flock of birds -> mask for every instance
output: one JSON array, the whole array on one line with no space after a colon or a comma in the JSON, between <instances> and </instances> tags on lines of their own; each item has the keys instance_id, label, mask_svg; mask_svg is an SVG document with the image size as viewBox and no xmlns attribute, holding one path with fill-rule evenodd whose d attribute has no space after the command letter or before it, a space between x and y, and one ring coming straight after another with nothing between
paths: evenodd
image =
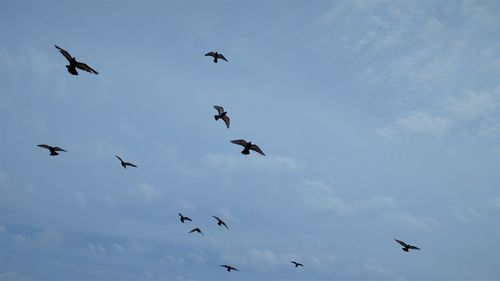
<instances>
[{"instance_id":1,"label":"flock of birds","mask_svg":"<svg viewBox=\"0 0 500 281\"><path fill-rule=\"evenodd\" d=\"M94 69L85 63L77 61L75 57L71 56L70 53L56 45L55 48L67 59L69 63L66 67L68 72L73 75L78 75L77 69L79 69L97 75L100 74ZM246 155L250 154L250 149L264 156L265 154L258 146L250 141L248 141L241 139L236 140L232 140L231 143L239 145L243 147L242 154ZM217 115L214 115L214 118L217 122L221 118L229 130L230 125L230 119L225 110L222 106L213 105L216 111L217 109ZM55 156L59 155L59 152L67 152L66 150L59 147L45 144L40 144L37 146L49 150L51 156ZM394 240L402 246L403 246L402 250L408 252L411 250L420 250L420 248L397 239ZM228 60L221 54L217 52L208 52L205 56L213 57L213 62L217 63L219 59L227 62ZM126 169L128 167L136 167L138 166L128 161L124 161L120 156L114 155L119 160L122 167ZM217 220L217 226L223 226L228 230L230 229L223 220L216 216L211 216ZM233 271L238 271L238 269L231 265L225 264L220 266L226 269L228 272ZM192 219L180 213L178 213L181 222L184 223L188 221L192 222ZM188 233L198 233L204 236L204 234L199 227L195 227ZM290 263L292 263L295 268L304 266L302 263L291 260Z\"/></svg>"}]
</instances>

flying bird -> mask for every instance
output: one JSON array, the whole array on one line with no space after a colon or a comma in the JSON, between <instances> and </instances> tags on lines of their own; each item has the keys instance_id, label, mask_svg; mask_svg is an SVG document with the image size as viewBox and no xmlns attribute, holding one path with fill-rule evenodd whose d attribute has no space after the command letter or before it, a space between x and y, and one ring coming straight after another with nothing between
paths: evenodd
<instances>
[{"instance_id":1,"label":"flying bird","mask_svg":"<svg viewBox=\"0 0 500 281\"><path fill-rule=\"evenodd\" d=\"M45 148L49 150L50 151L50 155L53 156L59 155L58 151L59 152L64 151L62 152L67 152L67 151L59 147L55 146L55 147L45 144L40 144L36 146L40 147Z\"/></svg>"},{"instance_id":2,"label":"flying bird","mask_svg":"<svg viewBox=\"0 0 500 281\"><path fill-rule=\"evenodd\" d=\"M219 222L217 223L219 226L223 226L222 225L226 227L228 229L229 229L225 222L219 218L215 216L211 216L214 218Z\"/></svg>"},{"instance_id":3,"label":"flying bird","mask_svg":"<svg viewBox=\"0 0 500 281\"><path fill-rule=\"evenodd\" d=\"M218 59L223 59L221 60L227 61L227 60L223 55L216 52L210 52L204 55L206 56L210 56L214 58L213 62L216 63L218 62Z\"/></svg>"},{"instance_id":4,"label":"flying bird","mask_svg":"<svg viewBox=\"0 0 500 281\"><path fill-rule=\"evenodd\" d=\"M214 105L214 108L218 111L218 115L214 115L214 117L216 121L220 119L222 119L225 123L228 129L230 126L230 119L227 115L227 112L223 110L225 109L223 107Z\"/></svg>"},{"instance_id":5,"label":"flying bird","mask_svg":"<svg viewBox=\"0 0 500 281\"><path fill-rule=\"evenodd\" d=\"M406 252L409 252L410 249L415 250L421 250L421 249L417 247L406 243L400 240L396 239L395 240L396 242L403 246L402 250Z\"/></svg>"},{"instance_id":6,"label":"flying bird","mask_svg":"<svg viewBox=\"0 0 500 281\"><path fill-rule=\"evenodd\" d=\"M241 153L246 155L250 154L249 150L253 150L262 155L265 155L263 151L256 145L251 143L252 142L246 142L245 140L241 139L237 140L232 140L231 143L240 145L244 147L243 151L241 151Z\"/></svg>"},{"instance_id":7,"label":"flying bird","mask_svg":"<svg viewBox=\"0 0 500 281\"><path fill-rule=\"evenodd\" d=\"M299 263L295 261L289 261L294 264L296 268L297 267L302 266L303 268L303 264Z\"/></svg>"},{"instance_id":8,"label":"flying bird","mask_svg":"<svg viewBox=\"0 0 500 281\"><path fill-rule=\"evenodd\" d=\"M219 265L222 267L226 268L229 273L231 270L238 271L240 271L234 267L230 265Z\"/></svg>"},{"instance_id":9,"label":"flying bird","mask_svg":"<svg viewBox=\"0 0 500 281\"><path fill-rule=\"evenodd\" d=\"M60 52L68 61L70 65L66 65L67 69L67 71L73 75L78 75L78 73L76 70L76 68L89 72L90 73L97 74L99 73L88 65L82 62L78 62L75 57L73 57L65 50L55 45L55 46Z\"/></svg>"},{"instance_id":10,"label":"flying bird","mask_svg":"<svg viewBox=\"0 0 500 281\"><path fill-rule=\"evenodd\" d=\"M117 159L118 158L120 161L122 166L126 169L128 167L126 166L137 167L136 165L129 162L123 161L122 158L118 157L120 156L115 155Z\"/></svg>"},{"instance_id":11,"label":"flying bird","mask_svg":"<svg viewBox=\"0 0 500 281\"><path fill-rule=\"evenodd\" d=\"M192 221L189 217L185 216L184 216L180 213L177 214L180 216L180 221L183 223L185 223L185 221Z\"/></svg>"},{"instance_id":12,"label":"flying bird","mask_svg":"<svg viewBox=\"0 0 500 281\"><path fill-rule=\"evenodd\" d=\"M195 227L197 228L192 229L189 233L197 232L203 235L204 236L203 232L199 229L201 228Z\"/></svg>"}]
</instances>

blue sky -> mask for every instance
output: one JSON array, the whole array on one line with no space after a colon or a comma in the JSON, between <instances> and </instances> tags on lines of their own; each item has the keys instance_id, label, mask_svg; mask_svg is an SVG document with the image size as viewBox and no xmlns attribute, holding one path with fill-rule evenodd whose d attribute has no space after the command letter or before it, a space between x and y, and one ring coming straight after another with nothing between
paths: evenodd
<instances>
[{"instance_id":1,"label":"blue sky","mask_svg":"<svg viewBox=\"0 0 500 281\"><path fill-rule=\"evenodd\" d=\"M2 131L0 160L0 280L499 280L500 199L500 8L497 1L60 1L7 1L0 1L0 127ZM98 76L80 71L79 77L68 74L55 43L100 72ZM243 155L229 140L243 138L258 144L267 155ZM229 130L213 119L213 105L224 106L232 120ZM37 146L40 142L63 147L69 151L55 158ZM419 246L424 250L405 254L394 241L395 237ZM209 51L221 51L230 61L216 64L203 55ZM137 164L139 168L123 170L114 154ZM212 214L224 219L231 230L218 228ZM185 226L179 222L178 211L194 219ZM203 237L186 233L197 225L207 234ZM232 264L241 271L226 273L219 264ZM306 266L296 271L289 262L293 258Z\"/></svg>"}]
</instances>

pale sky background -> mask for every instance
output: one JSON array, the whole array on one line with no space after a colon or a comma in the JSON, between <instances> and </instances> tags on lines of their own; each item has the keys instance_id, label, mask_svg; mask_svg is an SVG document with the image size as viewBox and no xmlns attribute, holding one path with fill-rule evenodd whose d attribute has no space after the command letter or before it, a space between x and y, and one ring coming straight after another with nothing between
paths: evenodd
<instances>
[{"instance_id":1,"label":"pale sky background","mask_svg":"<svg viewBox=\"0 0 500 281\"><path fill-rule=\"evenodd\" d=\"M500 1L204 1L36 1L0 0L0 174L0 280L500 280ZM100 72L99 76L80 71L79 77L68 74L64 57L53 47L55 43ZM241 148L228 141L241 138L256 142L268 156L240 154ZM231 129L213 120L213 105L225 106L232 120ZM58 157L49 157L48 151L35 146L43 142L69 150ZM221 51L230 61L216 64L203 55L209 51ZM405 254L394 241L397 237L423 249ZM139 165L138 169L122 169L114 154ZM212 214L224 219L231 230L218 228ZM206 237L186 233L197 225L206 233ZM182 225L176 213L188 215L194 221ZM225 272L220 263L237 266L240 272ZM296 270L289 262L293 258L306 266Z\"/></svg>"}]
</instances>

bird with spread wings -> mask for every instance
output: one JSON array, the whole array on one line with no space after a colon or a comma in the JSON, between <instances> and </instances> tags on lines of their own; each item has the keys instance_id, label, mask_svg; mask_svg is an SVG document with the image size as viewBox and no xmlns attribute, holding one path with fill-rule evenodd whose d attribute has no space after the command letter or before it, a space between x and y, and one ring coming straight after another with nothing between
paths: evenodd
<instances>
[{"instance_id":1,"label":"bird with spread wings","mask_svg":"<svg viewBox=\"0 0 500 281\"><path fill-rule=\"evenodd\" d=\"M241 153L246 155L250 154L250 151L248 150L253 150L260 154L265 156L264 152L256 145L251 143L252 142L246 142L246 141L242 139L237 139L239 140L232 140L231 143L243 146L244 148L241 152Z\"/></svg>"},{"instance_id":2,"label":"bird with spread wings","mask_svg":"<svg viewBox=\"0 0 500 281\"><path fill-rule=\"evenodd\" d=\"M76 68L86 71L90 73L96 74L98 75L99 73L91 67L85 63L77 61L76 58L71 56L70 53L56 45L55 46L64 57L68 60L69 64L70 65L66 65L67 69L67 71L73 75L78 75L78 73L76 70Z\"/></svg>"},{"instance_id":3,"label":"bird with spread wings","mask_svg":"<svg viewBox=\"0 0 500 281\"><path fill-rule=\"evenodd\" d=\"M45 148L49 150L50 151L50 155L53 156L59 155L58 151L59 152L67 152L67 151L61 148L56 146L52 146L45 144L40 144L36 146L40 147Z\"/></svg>"},{"instance_id":4,"label":"bird with spread wings","mask_svg":"<svg viewBox=\"0 0 500 281\"><path fill-rule=\"evenodd\" d=\"M214 58L213 62L216 63L218 62L218 59L221 59L227 62L228 60L224 57L225 56L217 52L212 52L212 51L205 54L205 56L209 56Z\"/></svg>"}]
</instances>

